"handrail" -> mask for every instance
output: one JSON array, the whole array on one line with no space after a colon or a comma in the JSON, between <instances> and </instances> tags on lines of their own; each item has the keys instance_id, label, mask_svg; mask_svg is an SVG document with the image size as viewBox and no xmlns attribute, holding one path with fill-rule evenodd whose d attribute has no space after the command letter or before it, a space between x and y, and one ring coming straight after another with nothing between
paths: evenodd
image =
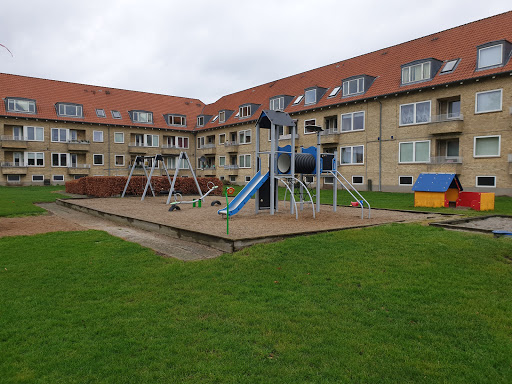
<instances>
[{"instance_id":1,"label":"handrail","mask_svg":"<svg viewBox=\"0 0 512 384\"><path fill-rule=\"evenodd\" d=\"M289 179L294 180L301 184L304 188L309 196L313 212L313 218L316 218L315 211L315 205L314 205L312 197L308 189L301 180L298 179L292 176L288 176L284 177L277 177L275 178L284 182L282 179ZM290 190L291 195L294 196L293 195L291 190L287 185L287 189ZM298 218L297 208L295 203L296 211L296 215ZM295 198L293 197L293 198L295 202Z\"/></svg>"},{"instance_id":2,"label":"handrail","mask_svg":"<svg viewBox=\"0 0 512 384\"><path fill-rule=\"evenodd\" d=\"M336 175L337 174L355 191L362 201L363 201L367 204L369 213L368 214L368 218L371 218L371 207L367 200L363 197L355 187L343 176L340 172L336 170L337 171L330 171L330 172L340 183L349 193L355 200L359 202L362 210L361 213L361 217L363 220L364 216L364 206L361 202L344 184Z\"/></svg>"}]
</instances>

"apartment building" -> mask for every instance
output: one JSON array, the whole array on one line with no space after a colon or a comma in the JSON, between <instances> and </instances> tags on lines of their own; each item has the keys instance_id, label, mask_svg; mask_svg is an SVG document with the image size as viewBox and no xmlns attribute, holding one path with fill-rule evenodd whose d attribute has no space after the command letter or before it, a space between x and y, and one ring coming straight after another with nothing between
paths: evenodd
<instances>
[{"instance_id":1,"label":"apartment building","mask_svg":"<svg viewBox=\"0 0 512 384\"><path fill-rule=\"evenodd\" d=\"M263 109L284 110L296 121L295 138L296 147L316 145L317 133L308 131L307 125L320 125L324 130L320 137L323 152L337 153L338 170L359 189L409 192L420 172L449 172L457 174L465 190L512 194L512 11L417 39L224 96L208 106L198 100L0 74L0 92L4 103L0 104L0 184L57 183L86 175L127 175L135 155L164 154L169 169L179 166L176 157L182 149L187 152L199 176L214 176L238 184L245 184L255 173L255 124ZM280 145L291 144L291 127L281 127ZM268 131L262 130L260 140L263 150L269 145ZM332 179L326 178L321 180L326 188Z\"/></svg>"}]
</instances>

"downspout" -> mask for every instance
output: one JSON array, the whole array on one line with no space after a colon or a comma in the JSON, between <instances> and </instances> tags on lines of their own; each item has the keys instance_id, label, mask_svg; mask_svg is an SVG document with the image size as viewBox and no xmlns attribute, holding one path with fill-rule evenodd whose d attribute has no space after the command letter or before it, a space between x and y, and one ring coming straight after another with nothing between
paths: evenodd
<instances>
[{"instance_id":1,"label":"downspout","mask_svg":"<svg viewBox=\"0 0 512 384\"><path fill-rule=\"evenodd\" d=\"M382 104L380 100L379 101L379 151L379 190L381 193L382 189Z\"/></svg>"},{"instance_id":2,"label":"downspout","mask_svg":"<svg viewBox=\"0 0 512 384\"><path fill-rule=\"evenodd\" d=\"M108 176L111 176L111 148L110 125L107 127L108 131Z\"/></svg>"}]
</instances>

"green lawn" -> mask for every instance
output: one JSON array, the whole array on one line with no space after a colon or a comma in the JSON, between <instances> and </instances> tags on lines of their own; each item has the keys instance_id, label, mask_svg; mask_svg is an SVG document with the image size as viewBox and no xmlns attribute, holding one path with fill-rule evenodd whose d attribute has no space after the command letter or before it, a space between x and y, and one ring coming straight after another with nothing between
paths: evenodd
<instances>
[{"instance_id":1,"label":"green lawn","mask_svg":"<svg viewBox=\"0 0 512 384\"><path fill-rule=\"evenodd\" d=\"M512 241L427 227L400 224L289 239L279 243L258 246L212 260L185 263L156 256L152 251L97 231L58 233L0 239L0 376L3 383L323 383L512 383Z\"/></svg>"},{"instance_id":2,"label":"green lawn","mask_svg":"<svg viewBox=\"0 0 512 384\"><path fill-rule=\"evenodd\" d=\"M55 191L64 191L64 186L41 186L19 187L10 187L0 186L0 217L26 216L33 215L37 215L47 212L44 210L32 204L35 202L52 202L60 198L66 198L65 196L59 193L55 193Z\"/></svg>"}]
</instances>

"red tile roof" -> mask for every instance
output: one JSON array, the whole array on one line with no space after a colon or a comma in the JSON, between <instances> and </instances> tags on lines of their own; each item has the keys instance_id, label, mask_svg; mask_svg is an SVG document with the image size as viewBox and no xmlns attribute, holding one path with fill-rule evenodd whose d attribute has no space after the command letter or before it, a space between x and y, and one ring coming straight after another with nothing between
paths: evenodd
<instances>
[{"instance_id":1,"label":"red tile roof","mask_svg":"<svg viewBox=\"0 0 512 384\"><path fill-rule=\"evenodd\" d=\"M0 115L5 116L26 117L62 121L74 121L92 123L132 126L147 126L159 128L182 130L193 130L196 123L196 117L204 107L204 103L197 99L186 98L88 85L21 76L6 74L0 74L0 96L3 100L7 97L18 97L36 100L37 110L37 115L33 115L7 112L5 102L0 102ZM59 102L82 104L84 118L71 118L59 117L56 112L55 104ZM131 110L141 110L153 112L153 124L133 124L127 111ZM187 127L169 127L164 118L163 114L179 114L187 116ZM105 118L96 117L96 109L104 109L106 114ZM122 119L114 119L110 110L118 110L121 114Z\"/></svg>"},{"instance_id":2,"label":"red tile roof","mask_svg":"<svg viewBox=\"0 0 512 384\"><path fill-rule=\"evenodd\" d=\"M499 73L512 72L512 59L509 58L505 66L486 70L476 70L477 60L477 46L493 41L506 40L512 43L512 11L450 29L380 50L281 79L239 92L224 96L214 103L206 106L202 113L215 116L220 110L227 109L238 110L238 106L247 103L253 103L263 105L248 119L238 119L234 114L224 123L208 123L202 129L237 123L258 118L261 110L269 108L269 98L280 95L291 95L295 98L304 93L305 88L317 86L329 89L315 105L304 106L304 101L294 106L292 101L284 111L290 113L353 101L366 99L416 89L461 81ZM441 75L437 73L432 80L405 86L401 86L401 65L430 58L445 61L460 58L460 62L454 72ZM350 77L367 74L376 78L367 92L362 95L342 99L341 91L334 98L327 98L333 88L342 84L342 80Z\"/></svg>"}]
</instances>

